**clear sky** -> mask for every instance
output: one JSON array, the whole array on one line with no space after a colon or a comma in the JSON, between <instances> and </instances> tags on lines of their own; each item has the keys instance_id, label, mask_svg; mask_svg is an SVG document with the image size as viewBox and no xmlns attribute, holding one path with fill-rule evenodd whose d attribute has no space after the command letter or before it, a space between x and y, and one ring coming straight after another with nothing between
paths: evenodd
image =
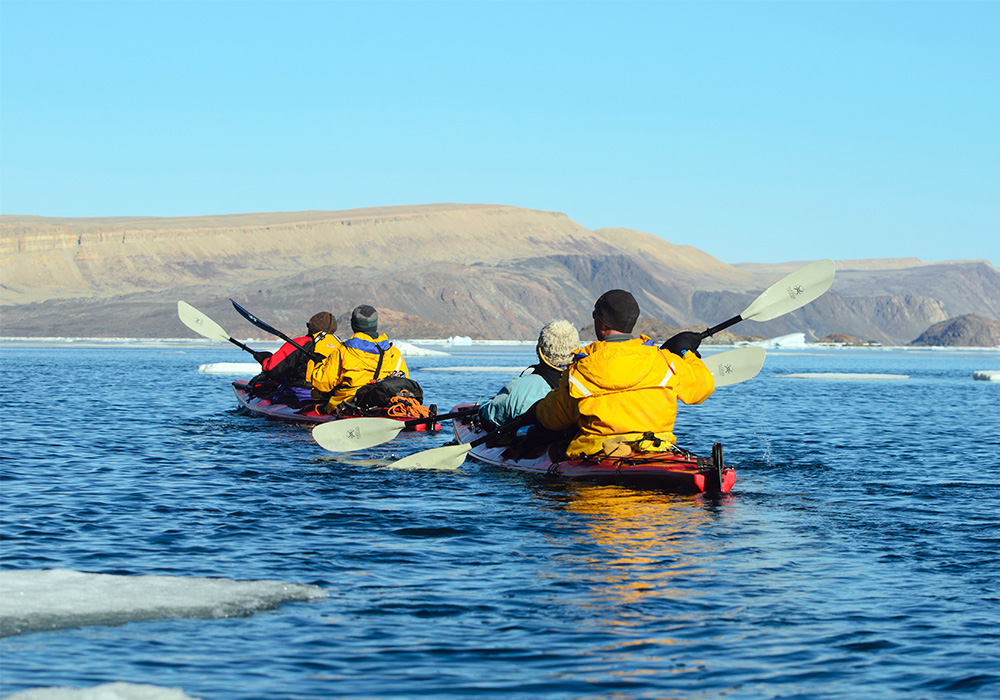
<instances>
[{"instance_id":1,"label":"clear sky","mask_svg":"<svg viewBox=\"0 0 1000 700\"><path fill-rule=\"evenodd\" d=\"M910 257L933 260L983 258L1000 265L1000 2L182 2L56 2L1 0L0 16L0 213L52 216L189 215L352 208L443 202L491 203L559 211L588 228L629 227L699 248L727 262Z\"/></svg>"}]
</instances>

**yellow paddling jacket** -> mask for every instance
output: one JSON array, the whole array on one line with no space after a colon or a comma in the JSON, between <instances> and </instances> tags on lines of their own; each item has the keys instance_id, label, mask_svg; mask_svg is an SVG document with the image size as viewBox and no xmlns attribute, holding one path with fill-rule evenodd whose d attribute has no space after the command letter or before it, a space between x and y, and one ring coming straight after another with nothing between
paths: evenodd
<instances>
[{"instance_id":1,"label":"yellow paddling jacket","mask_svg":"<svg viewBox=\"0 0 1000 700\"><path fill-rule=\"evenodd\" d=\"M323 361L314 367L311 378L314 393L330 394L324 409L328 413L332 412L338 405L353 398L360 387L378 379L397 373L408 377L408 368L400 351L391 345L384 333L376 337L360 332L352 335ZM380 368L378 363L381 354L382 360Z\"/></svg>"},{"instance_id":2,"label":"yellow paddling jacket","mask_svg":"<svg viewBox=\"0 0 1000 700\"><path fill-rule=\"evenodd\" d=\"M341 346L341 341L335 335L327 333L321 332L315 336L314 352L318 353L327 357L335 352ZM307 381L311 383L311 377L318 363L310 358L307 364L305 377Z\"/></svg>"},{"instance_id":3,"label":"yellow paddling jacket","mask_svg":"<svg viewBox=\"0 0 1000 700\"><path fill-rule=\"evenodd\" d=\"M643 449L668 449L676 441L673 433L678 399L687 404L697 404L706 400L714 391L714 379L707 367L693 352L687 352L681 357L659 349L644 336L617 342L600 341L583 348L581 357L561 376L559 386L548 394L536 407L536 417L543 426L552 430L564 430L577 425L578 431L565 451L569 459L604 454L604 443L609 440L638 441L650 432L663 441L659 448L643 443Z\"/></svg>"}]
</instances>

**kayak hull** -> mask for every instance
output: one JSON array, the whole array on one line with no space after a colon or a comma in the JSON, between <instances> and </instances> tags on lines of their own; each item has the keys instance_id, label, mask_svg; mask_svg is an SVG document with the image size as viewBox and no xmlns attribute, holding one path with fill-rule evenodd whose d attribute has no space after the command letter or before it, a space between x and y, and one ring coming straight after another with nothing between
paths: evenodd
<instances>
[{"instance_id":1,"label":"kayak hull","mask_svg":"<svg viewBox=\"0 0 1000 700\"><path fill-rule=\"evenodd\" d=\"M582 480L651 487L678 493L729 493L736 481L736 471L729 466L717 467L714 458L702 458L686 452L658 452L636 453L623 458L587 459L568 460L561 456L561 450L550 443L526 450L518 456L509 444L492 445L488 442L472 448L468 456L480 462L520 472L570 480ZM478 424L474 417L453 420L456 437L460 443L467 444L487 434ZM458 411L471 407L471 404L460 404L451 410ZM722 461L720 447L718 461Z\"/></svg>"},{"instance_id":2,"label":"kayak hull","mask_svg":"<svg viewBox=\"0 0 1000 700\"><path fill-rule=\"evenodd\" d=\"M296 408L285 404L272 402L266 398L251 395L248 390L246 380L236 380L231 383L240 407L251 414L269 419L293 423L310 425L329 422L343 418L354 418L367 414L347 415L327 415L316 412L314 408ZM403 430L409 432L438 431L442 428L440 423L406 426ZM389 417L403 422L411 418L405 417L387 416L383 414L378 417Z\"/></svg>"}]
</instances>

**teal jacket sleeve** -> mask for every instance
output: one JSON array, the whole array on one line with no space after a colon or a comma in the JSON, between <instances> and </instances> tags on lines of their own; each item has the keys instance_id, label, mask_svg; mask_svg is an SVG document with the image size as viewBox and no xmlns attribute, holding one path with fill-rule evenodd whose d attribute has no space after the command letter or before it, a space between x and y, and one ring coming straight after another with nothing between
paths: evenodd
<instances>
[{"instance_id":1,"label":"teal jacket sleeve","mask_svg":"<svg viewBox=\"0 0 1000 700\"><path fill-rule=\"evenodd\" d=\"M548 383L541 377L535 374L529 374L517 378L505 385L495 397L480 407L480 417L498 426L505 424L525 413L533 404L545 396L550 390Z\"/></svg>"}]
</instances>

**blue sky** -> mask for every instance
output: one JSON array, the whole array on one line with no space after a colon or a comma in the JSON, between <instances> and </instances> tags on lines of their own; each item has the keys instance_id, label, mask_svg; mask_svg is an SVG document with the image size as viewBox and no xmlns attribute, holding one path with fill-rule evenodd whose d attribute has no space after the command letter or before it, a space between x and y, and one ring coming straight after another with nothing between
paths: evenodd
<instances>
[{"instance_id":1,"label":"blue sky","mask_svg":"<svg viewBox=\"0 0 1000 700\"><path fill-rule=\"evenodd\" d=\"M52 216L189 215L351 208L441 202L482 202L560 211L587 227L626 226L699 248L727 262L910 257L932 260L979 258L1000 261L1000 2L97 2L1 1L0 16L0 213Z\"/></svg>"}]
</instances>

